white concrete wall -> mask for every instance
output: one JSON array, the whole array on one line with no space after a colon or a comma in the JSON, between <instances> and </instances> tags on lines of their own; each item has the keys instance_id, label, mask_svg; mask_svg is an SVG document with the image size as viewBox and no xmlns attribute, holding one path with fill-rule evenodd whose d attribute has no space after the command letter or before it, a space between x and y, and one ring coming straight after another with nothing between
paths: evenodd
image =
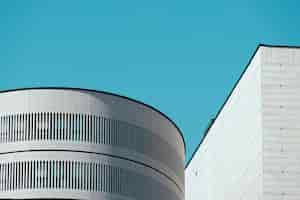
<instances>
[{"instance_id":1,"label":"white concrete wall","mask_svg":"<svg viewBox=\"0 0 300 200\"><path fill-rule=\"evenodd\" d=\"M209 132L206 138L195 155L192 161L186 169L186 200L244 200L253 200L262 199L262 155L261 94L261 85L260 78L261 74L260 67L260 51L258 51L247 70L212 127Z\"/></svg>"},{"instance_id":2,"label":"white concrete wall","mask_svg":"<svg viewBox=\"0 0 300 200\"><path fill-rule=\"evenodd\" d=\"M278 48L262 47L262 60L262 88L263 110L263 188L264 200L277 200L281 199L288 200L296 200L300 199L300 115L300 49L294 48Z\"/></svg>"},{"instance_id":3,"label":"white concrete wall","mask_svg":"<svg viewBox=\"0 0 300 200\"><path fill-rule=\"evenodd\" d=\"M186 200L192 200L203 199L208 200L231 199L238 199L291 200L296 200L300 199L300 99L300 48L261 46L257 52L248 69L241 80L199 149L194 158L186 170Z\"/></svg>"}]
</instances>

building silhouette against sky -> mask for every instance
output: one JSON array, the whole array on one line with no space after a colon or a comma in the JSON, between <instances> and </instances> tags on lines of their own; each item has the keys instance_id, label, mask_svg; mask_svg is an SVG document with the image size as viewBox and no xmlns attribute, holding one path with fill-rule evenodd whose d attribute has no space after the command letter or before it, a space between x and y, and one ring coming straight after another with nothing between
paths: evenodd
<instances>
[{"instance_id":1,"label":"building silhouette against sky","mask_svg":"<svg viewBox=\"0 0 300 200\"><path fill-rule=\"evenodd\" d=\"M207 131L206 137L201 142L187 166L185 171L186 177L186 200L196 200L200 199L207 200L291 200L300 199L300 71L300 48L294 47L260 45L257 49L243 74L222 108Z\"/></svg>"},{"instance_id":2,"label":"building silhouette against sky","mask_svg":"<svg viewBox=\"0 0 300 200\"><path fill-rule=\"evenodd\" d=\"M82 199L129 200L133 199L146 200L228 200L294 200L300 197L300 71L300 49L295 47L259 45L242 75L219 112L207 129L205 136L184 169L185 145L182 134L176 125L165 115L154 108L143 103L121 96L105 92L72 88L33 88L4 91L0 92L0 199Z\"/></svg>"}]
</instances>

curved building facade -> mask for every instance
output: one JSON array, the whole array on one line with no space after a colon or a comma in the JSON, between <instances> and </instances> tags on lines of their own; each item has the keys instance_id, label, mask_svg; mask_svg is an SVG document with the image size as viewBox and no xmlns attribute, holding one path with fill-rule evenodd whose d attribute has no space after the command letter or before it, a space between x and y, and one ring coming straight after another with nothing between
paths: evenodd
<instances>
[{"instance_id":1,"label":"curved building facade","mask_svg":"<svg viewBox=\"0 0 300 200\"><path fill-rule=\"evenodd\" d=\"M13 199L82 199L129 200L133 199L144 200L184 200L184 143L181 133L174 123L157 110L140 102L120 96L108 93L88 90L67 88L35 88L0 92L0 199L6 198Z\"/></svg>"}]
</instances>

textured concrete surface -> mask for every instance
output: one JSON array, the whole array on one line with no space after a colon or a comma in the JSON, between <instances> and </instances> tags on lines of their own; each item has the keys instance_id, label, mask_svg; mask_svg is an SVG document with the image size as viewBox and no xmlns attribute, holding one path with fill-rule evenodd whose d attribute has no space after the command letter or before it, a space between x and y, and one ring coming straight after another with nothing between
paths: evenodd
<instances>
[{"instance_id":1,"label":"textured concrete surface","mask_svg":"<svg viewBox=\"0 0 300 200\"><path fill-rule=\"evenodd\" d=\"M282 199L289 200L300 199L300 122L300 49L296 48L282 47L260 46L245 72L203 141L192 160L186 169L186 200L214 200L227 199L238 200L242 199L251 200L262 199L267 200Z\"/></svg>"}]
</instances>

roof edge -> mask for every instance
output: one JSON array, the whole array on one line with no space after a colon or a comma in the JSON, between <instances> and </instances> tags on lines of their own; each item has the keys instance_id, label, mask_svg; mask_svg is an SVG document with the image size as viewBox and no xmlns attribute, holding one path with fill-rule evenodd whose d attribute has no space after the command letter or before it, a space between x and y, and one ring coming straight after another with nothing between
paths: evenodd
<instances>
[{"instance_id":1,"label":"roof edge","mask_svg":"<svg viewBox=\"0 0 300 200\"><path fill-rule=\"evenodd\" d=\"M223 110L233 93L236 88L249 67L254 57L257 53L261 46L268 46L265 44L258 44L256 48L252 54L246 65L246 66L237 80L234 85L230 92L227 96L224 103L222 105L215 116L212 121L205 130L203 136L200 141L196 148L192 154L191 158L188 161L185 166L185 169L187 169L191 162L193 158L194 158L200 147L209 134L209 132L214 125L214 124L217 120Z\"/></svg>"},{"instance_id":2,"label":"roof edge","mask_svg":"<svg viewBox=\"0 0 300 200\"><path fill-rule=\"evenodd\" d=\"M184 152L186 155L186 143L182 132L180 129L173 120L164 113L158 109L154 107L139 100L134 99L123 95L106 91L100 90L91 89L71 87L48 87L44 86L46 87L29 87L12 89L4 90L0 90L0 94L5 93L20 91L31 90L65 90L82 91L98 93L114 96L122 98L127 100L144 106L156 112L162 116L166 119L175 127L181 138L184 146Z\"/></svg>"},{"instance_id":3,"label":"roof edge","mask_svg":"<svg viewBox=\"0 0 300 200\"><path fill-rule=\"evenodd\" d=\"M261 43L257 46L259 47L263 47L276 48L291 48L296 49L300 48L300 46L294 45L281 45L271 44Z\"/></svg>"},{"instance_id":4,"label":"roof edge","mask_svg":"<svg viewBox=\"0 0 300 200\"><path fill-rule=\"evenodd\" d=\"M195 155L199 149L201 145L206 138L210 130L219 116L223 110L228 101L229 100L240 81L250 65L254 57L257 53L260 48L260 47L277 48L292 48L296 49L300 48L300 46L292 45L277 45L273 44L259 43L256 48L252 54L239 78L238 78L230 92L226 98L225 102L223 104L217 113L215 118L214 119L211 124L209 124L208 128L205 129L203 136L200 141L196 148L192 154L191 158L190 158L185 166L185 170L188 167Z\"/></svg>"}]
</instances>

